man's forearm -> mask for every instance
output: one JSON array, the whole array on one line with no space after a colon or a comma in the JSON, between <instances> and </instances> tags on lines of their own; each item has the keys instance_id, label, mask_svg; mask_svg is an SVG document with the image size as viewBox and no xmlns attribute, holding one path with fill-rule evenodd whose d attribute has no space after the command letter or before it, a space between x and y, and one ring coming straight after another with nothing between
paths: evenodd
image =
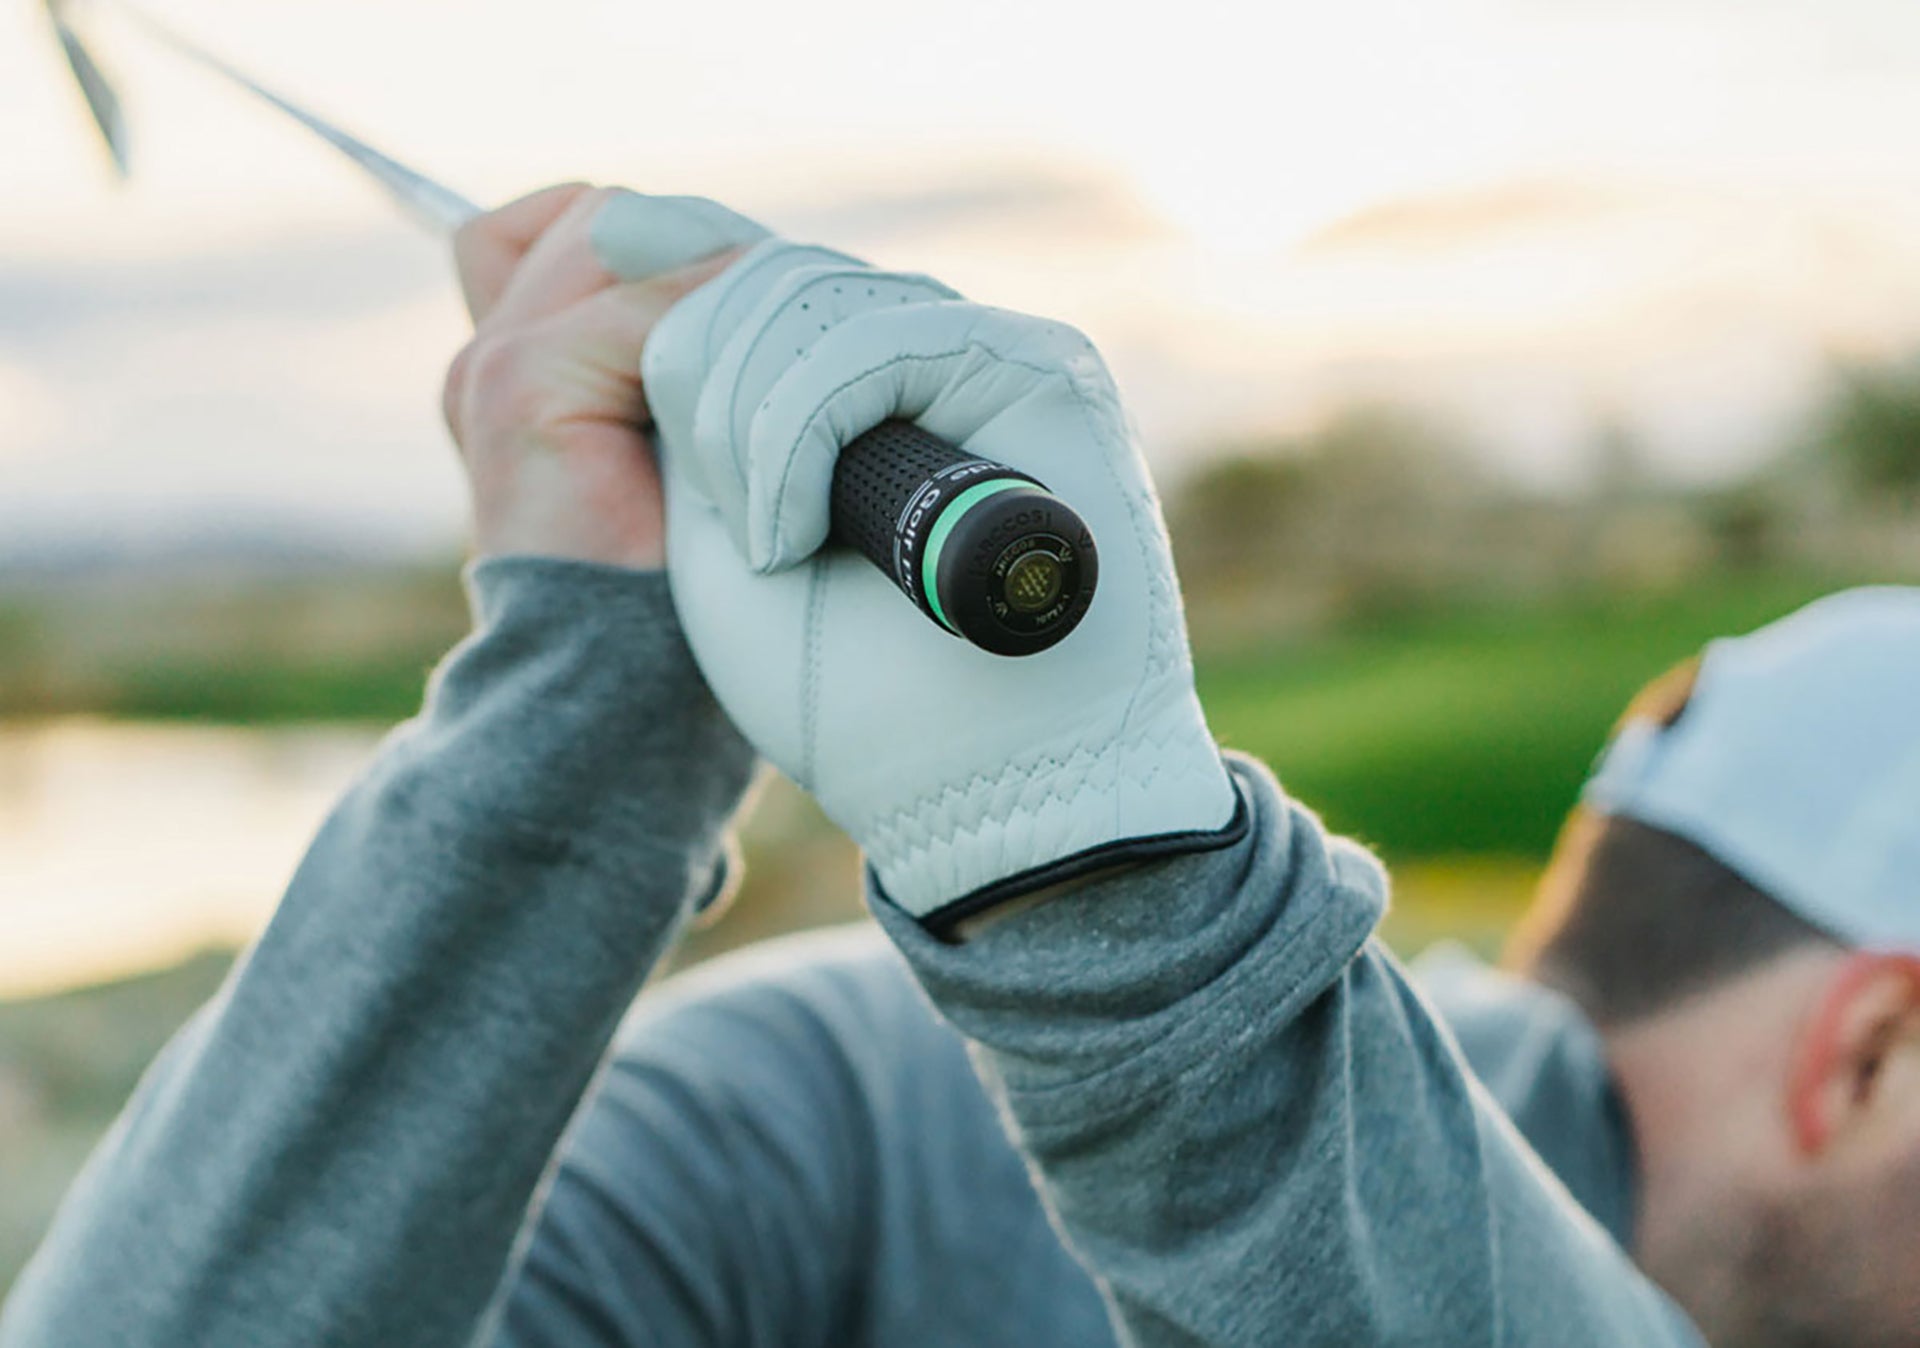
<instances>
[{"instance_id":1,"label":"man's forearm","mask_svg":"<svg viewBox=\"0 0 1920 1348\"><path fill-rule=\"evenodd\" d=\"M1240 762L1234 773L1254 820L1245 843L1109 875L991 926L968 945L946 945L882 902L880 916L938 1006L976 1045L976 1057L1015 1125L1065 1236L1106 1289L1131 1342L1154 1345L1355 1344L1677 1345L1697 1342L1670 1306L1556 1184L1486 1097L1371 932L1384 907L1385 877L1358 848L1331 838L1256 765Z\"/></svg>"},{"instance_id":2,"label":"man's forearm","mask_svg":"<svg viewBox=\"0 0 1920 1348\"><path fill-rule=\"evenodd\" d=\"M397 732L320 832L270 927L216 1001L167 1051L79 1183L0 1322L5 1348L62 1344L460 1343L469 1336L500 1274L541 1173L623 1010L691 906L722 881L725 826L751 771L750 754L711 702L681 641L662 576L526 559L482 563L475 575L479 630L442 668L423 716Z\"/></svg>"}]
</instances>

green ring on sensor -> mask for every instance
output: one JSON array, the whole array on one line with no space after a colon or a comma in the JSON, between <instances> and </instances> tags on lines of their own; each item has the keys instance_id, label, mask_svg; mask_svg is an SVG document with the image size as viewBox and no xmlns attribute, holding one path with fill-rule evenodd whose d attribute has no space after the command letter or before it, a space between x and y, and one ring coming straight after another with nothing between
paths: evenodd
<instances>
[{"instance_id":1,"label":"green ring on sensor","mask_svg":"<svg viewBox=\"0 0 1920 1348\"><path fill-rule=\"evenodd\" d=\"M959 630L945 615L938 596L936 579L941 551L948 537L967 512L987 498L1004 491L1032 487L1032 483L1024 480L1002 478L980 483L963 491L941 513L930 532L921 567L923 590L935 617L947 629L957 635L962 635Z\"/></svg>"}]
</instances>

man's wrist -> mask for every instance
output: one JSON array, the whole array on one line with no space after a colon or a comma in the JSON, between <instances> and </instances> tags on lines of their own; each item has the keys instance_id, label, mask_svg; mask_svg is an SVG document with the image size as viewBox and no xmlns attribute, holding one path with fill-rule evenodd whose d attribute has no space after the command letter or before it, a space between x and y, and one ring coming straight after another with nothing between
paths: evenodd
<instances>
[{"instance_id":1,"label":"man's wrist","mask_svg":"<svg viewBox=\"0 0 1920 1348\"><path fill-rule=\"evenodd\" d=\"M665 567L664 525L658 496L607 490L597 476L582 473L579 464L558 462L551 456L530 456L516 465L514 493L496 489L497 501L482 501L476 488L473 536L477 558L488 560L535 559L574 561L632 571L658 571ZM567 476L579 472L583 481Z\"/></svg>"},{"instance_id":2,"label":"man's wrist","mask_svg":"<svg viewBox=\"0 0 1920 1348\"><path fill-rule=\"evenodd\" d=\"M483 550L465 565L464 577L477 628L484 626L507 605L537 593L542 606L588 612L608 603L631 607L638 613L655 609L661 621L677 629L678 623L667 590L664 568L628 564L545 551L517 550Z\"/></svg>"}]
</instances>

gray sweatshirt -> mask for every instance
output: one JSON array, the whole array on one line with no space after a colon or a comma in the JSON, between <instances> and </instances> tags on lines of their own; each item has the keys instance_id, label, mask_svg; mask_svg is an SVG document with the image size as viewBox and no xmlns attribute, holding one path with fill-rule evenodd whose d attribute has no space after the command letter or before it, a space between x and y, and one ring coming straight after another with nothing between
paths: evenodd
<instances>
[{"instance_id":1,"label":"gray sweatshirt","mask_svg":"<svg viewBox=\"0 0 1920 1348\"><path fill-rule=\"evenodd\" d=\"M1108 875L956 946L939 943L881 900L875 912L905 961L870 947L781 962L770 951L642 1000L607 1074L590 1090L622 1014L687 914L724 883L726 828L751 772L751 755L712 702L680 638L662 577L518 558L475 568L477 631L440 669L421 717L396 733L323 827L269 928L217 998L164 1052L82 1177L0 1318L0 1348L326 1344L1388 1344L1697 1345L1699 1339L1619 1247L1631 1210L1631 1156L1591 1031L1563 1002L1454 971L1463 1030L1573 1160L1556 1180L1372 932L1385 902L1381 873L1242 759L1231 766L1255 823L1245 844Z\"/></svg>"}]
</instances>

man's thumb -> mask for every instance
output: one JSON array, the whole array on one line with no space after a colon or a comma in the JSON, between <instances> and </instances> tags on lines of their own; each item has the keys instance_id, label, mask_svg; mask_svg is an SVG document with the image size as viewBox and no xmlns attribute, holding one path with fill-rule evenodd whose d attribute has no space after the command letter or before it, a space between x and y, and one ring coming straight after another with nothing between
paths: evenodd
<instances>
[{"instance_id":1,"label":"man's thumb","mask_svg":"<svg viewBox=\"0 0 1920 1348\"><path fill-rule=\"evenodd\" d=\"M592 221L590 235L597 258L610 273L624 281L644 281L722 252L744 248L769 237L769 230L715 202L700 197L647 195L621 190L611 195Z\"/></svg>"}]
</instances>

